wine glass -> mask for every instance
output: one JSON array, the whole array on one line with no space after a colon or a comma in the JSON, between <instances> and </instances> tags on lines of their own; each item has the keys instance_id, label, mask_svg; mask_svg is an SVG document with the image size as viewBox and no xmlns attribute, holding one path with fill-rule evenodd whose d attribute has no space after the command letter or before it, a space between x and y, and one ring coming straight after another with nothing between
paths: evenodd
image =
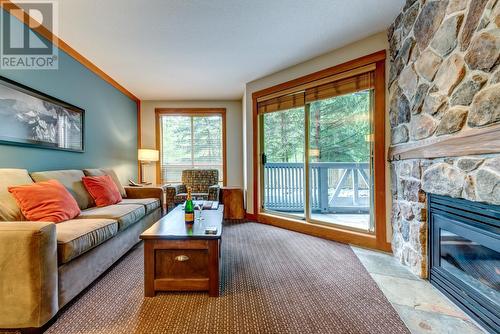
<instances>
[{"instance_id":1,"label":"wine glass","mask_svg":"<svg viewBox=\"0 0 500 334\"><path fill-rule=\"evenodd\" d=\"M203 202L201 201L197 203L195 207L199 212L199 214L197 220L200 221L204 220L203 216L202 218Z\"/></svg>"}]
</instances>

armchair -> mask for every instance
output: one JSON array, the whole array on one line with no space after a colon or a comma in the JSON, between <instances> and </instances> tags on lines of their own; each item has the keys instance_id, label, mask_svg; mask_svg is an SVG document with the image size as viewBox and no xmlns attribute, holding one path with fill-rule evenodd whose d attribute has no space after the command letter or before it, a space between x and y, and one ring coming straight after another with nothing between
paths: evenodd
<instances>
[{"instance_id":1,"label":"armchair","mask_svg":"<svg viewBox=\"0 0 500 334\"><path fill-rule=\"evenodd\" d=\"M219 201L218 170L212 169L209 170L197 169L182 170L182 184L167 187L166 204L168 208L182 203L186 200L187 194L187 188L191 187L193 199L200 199L212 201Z\"/></svg>"}]
</instances>

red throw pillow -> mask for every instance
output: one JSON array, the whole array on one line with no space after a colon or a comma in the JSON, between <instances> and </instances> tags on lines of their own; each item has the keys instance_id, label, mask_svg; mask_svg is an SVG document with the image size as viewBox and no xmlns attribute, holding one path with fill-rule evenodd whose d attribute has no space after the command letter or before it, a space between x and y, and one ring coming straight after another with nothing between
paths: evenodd
<instances>
[{"instance_id":1,"label":"red throw pillow","mask_svg":"<svg viewBox=\"0 0 500 334\"><path fill-rule=\"evenodd\" d=\"M77 217L80 213L80 209L75 199L61 183L56 180L49 180L47 181L34 183L32 184L8 187L8 190L16 200L24 216L31 221L45 221L57 223Z\"/></svg>"},{"instance_id":2,"label":"red throw pillow","mask_svg":"<svg viewBox=\"0 0 500 334\"><path fill-rule=\"evenodd\" d=\"M108 175L104 175L102 176L87 176L82 178L83 183L87 190L95 201L97 207L101 207L110 205L118 203L122 201L121 195L117 187L112 178Z\"/></svg>"}]
</instances>

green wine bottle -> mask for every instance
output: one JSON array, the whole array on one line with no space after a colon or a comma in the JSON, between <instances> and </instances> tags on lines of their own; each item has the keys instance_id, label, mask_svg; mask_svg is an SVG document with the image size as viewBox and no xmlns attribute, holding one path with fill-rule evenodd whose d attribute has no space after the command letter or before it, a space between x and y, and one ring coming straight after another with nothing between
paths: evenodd
<instances>
[{"instance_id":1,"label":"green wine bottle","mask_svg":"<svg viewBox=\"0 0 500 334\"><path fill-rule=\"evenodd\" d=\"M191 193L191 188L188 188L188 192L187 197L185 204L185 210L184 208L185 214L185 223L188 224L193 224L194 222L194 206Z\"/></svg>"}]
</instances>

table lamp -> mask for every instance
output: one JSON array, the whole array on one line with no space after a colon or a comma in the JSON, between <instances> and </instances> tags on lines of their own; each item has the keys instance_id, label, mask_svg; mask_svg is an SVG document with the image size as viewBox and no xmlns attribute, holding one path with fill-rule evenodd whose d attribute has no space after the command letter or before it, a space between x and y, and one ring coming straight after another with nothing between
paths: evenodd
<instances>
[{"instance_id":1,"label":"table lamp","mask_svg":"<svg viewBox=\"0 0 500 334\"><path fill-rule=\"evenodd\" d=\"M159 152L158 150L148 149L139 149L138 152L138 159L140 162L140 169L141 167L140 174L140 182L142 185L143 181L143 165L146 164L150 164L151 162L155 162L159 161Z\"/></svg>"}]
</instances>

